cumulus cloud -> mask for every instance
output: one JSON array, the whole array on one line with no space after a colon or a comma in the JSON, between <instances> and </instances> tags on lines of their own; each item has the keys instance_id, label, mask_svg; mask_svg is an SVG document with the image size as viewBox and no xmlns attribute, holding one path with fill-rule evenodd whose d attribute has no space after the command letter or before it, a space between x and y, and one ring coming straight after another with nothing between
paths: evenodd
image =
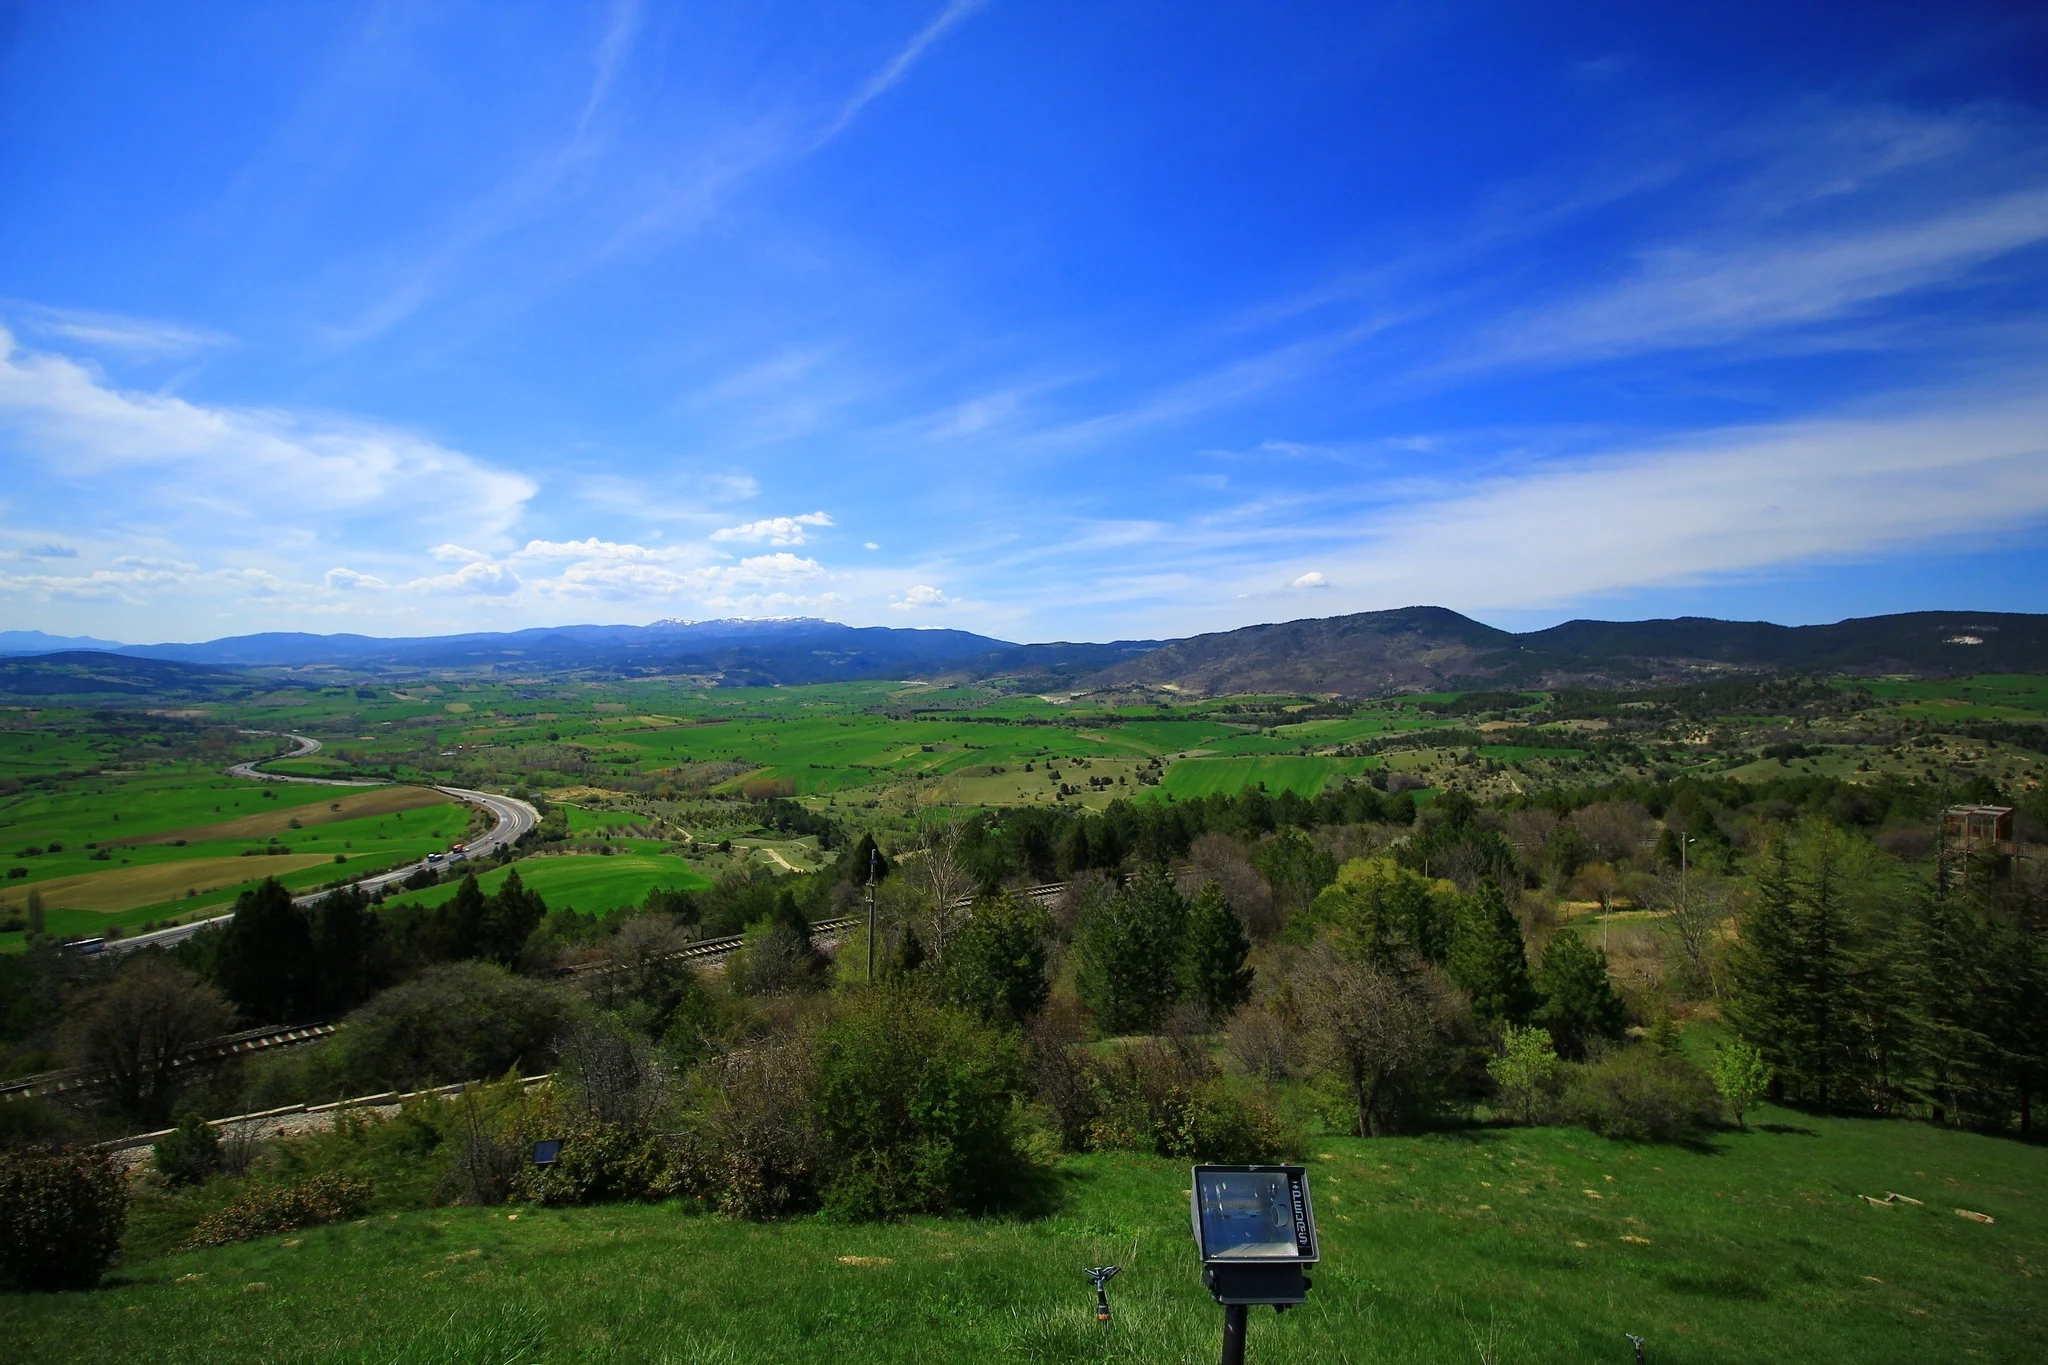
<instances>
[{"instance_id":1,"label":"cumulus cloud","mask_svg":"<svg viewBox=\"0 0 2048 1365\"><path fill-rule=\"evenodd\" d=\"M954 600L938 588L928 585L913 585L892 599L889 605L892 610L903 612L941 608L952 604Z\"/></svg>"},{"instance_id":2,"label":"cumulus cloud","mask_svg":"<svg viewBox=\"0 0 2048 1365\"><path fill-rule=\"evenodd\" d=\"M329 588L346 591L374 591L386 588L388 584L382 579L344 567L337 566L329 569L325 575L324 581Z\"/></svg>"},{"instance_id":3,"label":"cumulus cloud","mask_svg":"<svg viewBox=\"0 0 2048 1365\"><path fill-rule=\"evenodd\" d=\"M828 527L834 524L829 514L819 511L792 517L784 516L760 520L714 531L710 538L715 542L737 542L764 543L776 546L806 544L806 527Z\"/></svg>"},{"instance_id":4,"label":"cumulus cloud","mask_svg":"<svg viewBox=\"0 0 2048 1365\"><path fill-rule=\"evenodd\" d=\"M1291 581L1290 587L1297 589L1307 589L1328 588L1330 584L1325 575L1318 571L1311 571L1302 574Z\"/></svg>"},{"instance_id":5,"label":"cumulus cloud","mask_svg":"<svg viewBox=\"0 0 2048 1365\"><path fill-rule=\"evenodd\" d=\"M404 585L407 590L426 593L466 594L495 597L501 597L517 592L522 585L521 580L509 567L488 559L478 559L451 573L414 579Z\"/></svg>"},{"instance_id":6,"label":"cumulus cloud","mask_svg":"<svg viewBox=\"0 0 2048 1365\"><path fill-rule=\"evenodd\" d=\"M445 543L432 547L428 552L429 556L437 561L455 563L472 563L487 560L492 557L484 552L453 544Z\"/></svg>"}]
</instances>

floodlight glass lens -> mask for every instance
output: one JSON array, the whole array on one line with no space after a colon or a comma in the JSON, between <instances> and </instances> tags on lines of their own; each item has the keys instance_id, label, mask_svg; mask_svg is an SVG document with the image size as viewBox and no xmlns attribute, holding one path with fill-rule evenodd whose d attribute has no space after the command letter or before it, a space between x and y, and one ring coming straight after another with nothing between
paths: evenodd
<instances>
[{"instance_id":1,"label":"floodlight glass lens","mask_svg":"<svg viewBox=\"0 0 2048 1365\"><path fill-rule=\"evenodd\" d=\"M1297 1227L1287 1175L1277 1172L1233 1172L1204 1174L1199 1182L1204 1254L1208 1259L1294 1257L1301 1254L1297 1244Z\"/></svg>"}]
</instances>

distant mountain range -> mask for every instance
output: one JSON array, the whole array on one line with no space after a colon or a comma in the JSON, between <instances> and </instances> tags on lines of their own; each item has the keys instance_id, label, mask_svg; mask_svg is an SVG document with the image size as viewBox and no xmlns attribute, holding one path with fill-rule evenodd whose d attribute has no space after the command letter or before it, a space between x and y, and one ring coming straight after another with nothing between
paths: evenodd
<instances>
[{"instance_id":1,"label":"distant mountain range","mask_svg":"<svg viewBox=\"0 0 2048 1365\"><path fill-rule=\"evenodd\" d=\"M71 637L50 635L38 630L0 630L0 657L47 654L67 650L118 650L124 647L117 642L97 639L92 637Z\"/></svg>"},{"instance_id":2,"label":"distant mountain range","mask_svg":"<svg viewBox=\"0 0 2048 1365\"><path fill-rule=\"evenodd\" d=\"M1035 687L1162 686L1204 695L1257 692L1336 693L1357 696L1477 687L1662 684L1737 672L1812 672L1856 675L2048 672L2048 615L1988 613L1911 613L1797 627L1691 618L1620 623L1581 620L1518 635L1441 608L1412 608L1264 625L1182 639L1021 645L955 629L858 628L810 618L656 622L647 626L575 626L417 638L268 633L189 644L134 646L24 632L0 632L0 692L40 694L90 679L90 690L125 691L215 685L233 670L288 670L364 677L450 669L488 669L500 675L576 672L716 675L725 685L811 683L885 678L1010 679ZM145 661L182 666L155 673L135 666Z\"/></svg>"},{"instance_id":3,"label":"distant mountain range","mask_svg":"<svg viewBox=\"0 0 2048 1365\"><path fill-rule=\"evenodd\" d=\"M1579 620L1522 635L1500 630L1442 608L1412 608L1252 627L1179 641L1110 667L1090 680L1097 684L1169 685L1199 693L1332 692L1362 696L1483 686L1613 686L1665 683L1738 672L1935 675L2048 671L2048 615L1987 613L1911 613L1797 627L1689 618L1620 623Z\"/></svg>"}]
</instances>

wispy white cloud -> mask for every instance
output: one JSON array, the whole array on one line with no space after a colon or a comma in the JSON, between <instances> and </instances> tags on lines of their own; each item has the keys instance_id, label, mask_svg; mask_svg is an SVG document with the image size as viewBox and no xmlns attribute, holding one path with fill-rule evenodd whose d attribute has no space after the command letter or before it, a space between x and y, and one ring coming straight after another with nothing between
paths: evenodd
<instances>
[{"instance_id":1,"label":"wispy white cloud","mask_svg":"<svg viewBox=\"0 0 2048 1365\"><path fill-rule=\"evenodd\" d=\"M0 328L0 432L11 433L17 456L64 480L92 481L106 512L125 506L146 507L152 521L182 512L200 519L208 535L239 534L274 521L278 507L289 507L295 520L327 514L374 515L392 522L461 523L486 536L500 535L518 518L537 486L530 480L401 429L349 418L201 404L173 396L122 389L105 380L96 369L68 356L25 350Z\"/></svg>"},{"instance_id":2,"label":"wispy white cloud","mask_svg":"<svg viewBox=\"0 0 2048 1365\"><path fill-rule=\"evenodd\" d=\"M1479 345L1467 363L1482 365L1500 360L1554 363L1673 348L1716 345L1783 329L1839 319L1913 290L1956 281L1998 256L2048 240L2048 189L2036 189L1969 204L1912 221L1803 232L1732 244L1672 246L1644 252L1633 275L1610 286L1516 320Z\"/></svg>"},{"instance_id":3,"label":"wispy white cloud","mask_svg":"<svg viewBox=\"0 0 2048 1365\"><path fill-rule=\"evenodd\" d=\"M404 589L414 592L502 597L515 593L523 586L520 577L509 567L492 560L484 559L467 563L453 573L416 578L404 584Z\"/></svg>"},{"instance_id":4,"label":"wispy white cloud","mask_svg":"<svg viewBox=\"0 0 2048 1365\"><path fill-rule=\"evenodd\" d=\"M1433 601L1469 610L1552 607L1642 588L1699 584L1813 563L1848 562L1936 547L1955 538L2028 527L2048 518L2048 401L1950 396L1933 407L1702 434L1681 440L1549 463L1486 481L1466 492L1386 509L1357 531L1358 540L1331 572L1351 610Z\"/></svg>"},{"instance_id":5,"label":"wispy white cloud","mask_svg":"<svg viewBox=\"0 0 2048 1365\"><path fill-rule=\"evenodd\" d=\"M901 81L932 45L963 20L982 7L984 0L949 0L943 9L919 31L887 62L870 76L841 107L837 115L819 134L814 145L821 145L836 137L852 124L866 107Z\"/></svg>"},{"instance_id":6,"label":"wispy white cloud","mask_svg":"<svg viewBox=\"0 0 2048 1365\"><path fill-rule=\"evenodd\" d=\"M97 351L113 351L137 359L155 359L181 356L204 350L231 345L235 338L217 331L159 320L109 313L29 305L11 309L20 325L33 333Z\"/></svg>"}]
</instances>

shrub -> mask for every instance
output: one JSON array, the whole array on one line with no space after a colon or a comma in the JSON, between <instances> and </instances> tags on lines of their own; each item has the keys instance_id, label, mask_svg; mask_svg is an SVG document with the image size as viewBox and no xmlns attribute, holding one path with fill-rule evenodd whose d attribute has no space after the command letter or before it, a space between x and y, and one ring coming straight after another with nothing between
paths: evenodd
<instances>
[{"instance_id":1,"label":"shrub","mask_svg":"<svg viewBox=\"0 0 2048 1365\"><path fill-rule=\"evenodd\" d=\"M949 938L938 964L936 989L947 1002L993 1023L1020 1023L1042 1010L1048 995L1047 954L1054 927L1050 913L1035 902L1000 892L977 901L965 923Z\"/></svg>"},{"instance_id":2,"label":"shrub","mask_svg":"<svg viewBox=\"0 0 2048 1365\"><path fill-rule=\"evenodd\" d=\"M1225 1083L1199 1043L1192 1039L1146 1040L1122 1049L1095 1069L1100 1112L1091 1127L1090 1139L1097 1148L1121 1148L1192 1161L1242 1163L1274 1160L1297 1145L1263 1098Z\"/></svg>"},{"instance_id":3,"label":"shrub","mask_svg":"<svg viewBox=\"0 0 2048 1365\"><path fill-rule=\"evenodd\" d=\"M179 1121L175 1129L154 1145L153 1156L156 1169L166 1182L174 1187L202 1182L220 1167L221 1145L218 1133L197 1113L188 1112Z\"/></svg>"},{"instance_id":4,"label":"shrub","mask_svg":"<svg viewBox=\"0 0 2048 1365\"><path fill-rule=\"evenodd\" d=\"M129 1194L124 1176L106 1152L67 1147L0 1151L0 1263L20 1286L31 1290L88 1289L96 1286L118 1249L128 1216Z\"/></svg>"},{"instance_id":5,"label":"shrub","mask_svg":"<svg viewBox=\"0 0 2048 1365\"><path fill-rule=\"evenodd\" d=\"M1679 1140L1714 1123L1720 1117L1721 1104L1708 1078L1687 1059L1649 1047L1634 1047L1614 1052L1573 1071L1563 1100L1572 1120L1609 1139L1646 1142Z\"/></svg>"},{"instance_id":6,"label":"shrub","mask_svg":"<svg viewBox=\"0 0 2048 1365\"><path fill-rule=\"evenodd\" d=\"M373 1190L369 1180L331 1171L284 1187L257 1188L200 1221L187 1244L193 1248L211 1247L356 1217L366 1210Z\"/></svg>"},{"instance_id":7,"label":"shrub","mask_svg":"<svg viewBox=\"0 0 2048 1365\"><path fill-rule=\"evenodd\" d=\"M987 1209L1013 1194L1026 1163L1013 1140L1012 1109L1023 1079L1016 1040L962 1013L906 994L884 992L865 998L821 1032L817 1048L811 1112L813 1124L832 1164L822 1192L825 1209L844 1218L878 1218L908 1213Z\"/></svg>"},{"instance_id":8,"label":"shrub","mask_svg":"<svg viewBox=\"0 0 2048 1365\"><path fill-rule=\"evenodd\" d=\"M667 1145L650 1128L638 1123L607 1123L585 1118L565 1121L544 1134L563 1141L557 1161L543 1168L526 1164L513 1184L514 1197L549 1206L581 1205L615 1201L658 1199L676 1192L679 1182Z\"/></svg>"},{"instance_id":9,"label":"shrub","mask_svg":"<svg viewBox=\"0 0 2048 1365\"><path fill-rule=\"evenodd\" d=\"M342 1083L358 1094L387 1088L404 1089L503 1075L508 1069L539 1070L552 1060L554 1040L569 1017L570 1001L559 991L480 962L461 962L433 968L414 980L382 993L357 1010L332 1044Z\"/></svg>"},{"instance_id":10,"label":"shrub","mask_svg":"<svg viewBox=\"0 0 2048 1365\"><path fill-rule=\"evenodd\" d=\"M813 1075L812 1040L802 1034L758 1044L710 1061L698 1073L712 1093L699 1136L702 1149L714 1154L701 1180L702 1189L721 1213L734 1217L763 1218L814 1205L823 1158L806 1114Z\"/></svg>"}]
</instances>

